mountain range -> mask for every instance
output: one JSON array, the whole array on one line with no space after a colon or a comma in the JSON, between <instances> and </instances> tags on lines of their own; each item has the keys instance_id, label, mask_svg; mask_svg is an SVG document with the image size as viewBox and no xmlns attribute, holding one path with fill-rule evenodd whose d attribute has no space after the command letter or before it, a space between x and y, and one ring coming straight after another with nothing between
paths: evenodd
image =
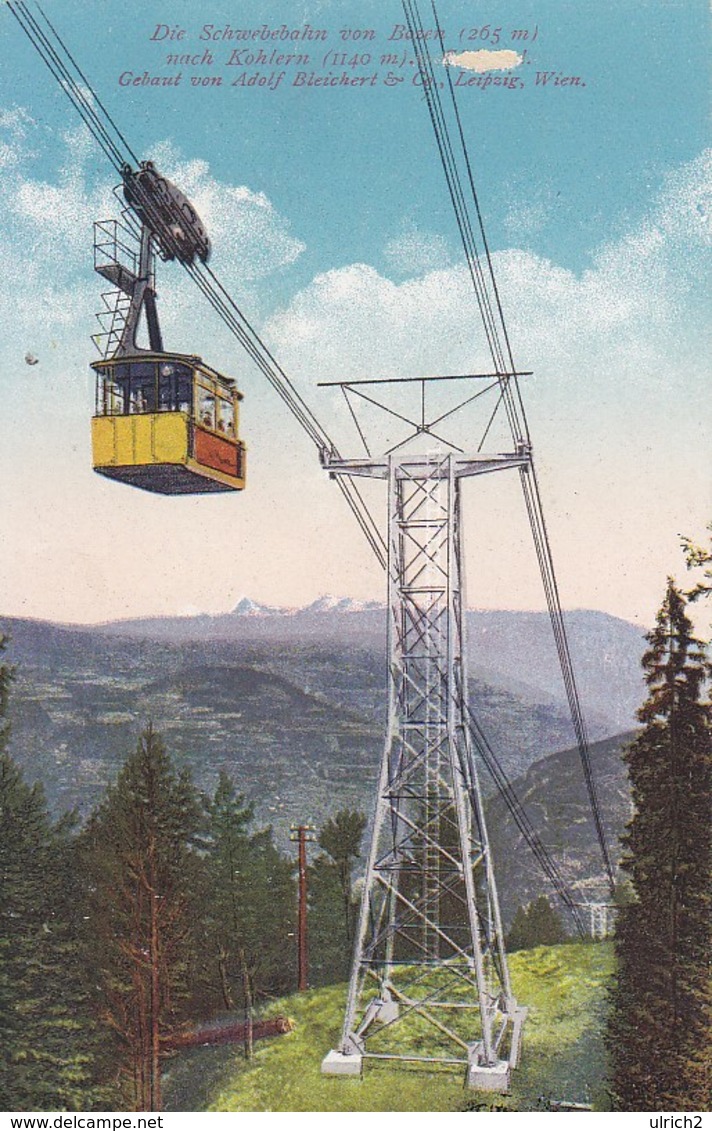
<instances>
[{"instance_id":1,"label":"mountain range","mask_svg":"<svg viewBox=\"0 0 712 1131\"><path fill-rule=\"evenodd\" d=\"M558 752L532 764L526 772L513 782L514 789L540 839L554 860L567 886L581 904L610 901L610 895L583 775L579 752L577 748ZM511 813L502 798L498 795L490 798L487 805L487 825L505 919L509 921L518 904L525 904L541 893L543 880L540 868L519 830ZM621 753L624 747L634 736L634 731L592 744L590 751L605 840L612 862L618 861L620 838L632 813L630 791Z\"/></svg>"},{"instance_id":2,"label":"mountain range","mask_svg":"<svg viewBox=\"0 0 712 1131\"><path fill-rule=\"evenodd\" d=\"M84 815L92 809L150 718L178 764L190 766L199 787L212 790L220 771L225 769L255 806L259 821L272 823L285 846L291 822L319 823L341 806L372 811L386 713L385 608L327 597L299 610L266 608L244 597L230 614L136 620L93 626L69 626L0 616L0 630L10 634L9 659L16 669L11 698L11 750L31 780L41 779L55 813L75 807ZM552 805L582 780L570 748L575 745L546 614L472 610L467 617L471 704L511 780L523 790L549 840L580 833L584 840L570 849L571 875L583 882L599 873L584 795L576 793L574 809L553 810ZM629 805L617 736L635 726L634 710L643 697L640 663L644 640L638 628L605 614L583 610L568 614L568 631L593 747L594 772L616 784L601 788L614 839ZM537 882L505 811L499 811L491 782L483 774L483 787L491 796L495 856L508 893L535 891Z\"/></svg>"},{"instance_id":3,"label":"mountain range","mask_svg":"<svg viewBox=\"0 0 712 1131\"><path fill-rule=\"evenodd\" d=\"M355 613L373 610L385 609L385 604L375 601L358 601L349 597L337 597L330 595L322 595L311 603L301 608L280 607L261 604L248 597L242 597L233 610L227 616L307 616L316 614L337 612L342 613Z\"/></svg>"},{"instance_id":4,"label":"mountain range","mask_svg":"<svg viewBox=\"0 0 712 1131\"><path fill-rule=\"evenodd\" d=\"M80 630L91 634L137 641L181 645L261 644L279 649L301 644L330 647L336 644L372 652L374 664L384 671L386 608L377 602L358 602L350 598L323 596L303 608L289 609L263 605L245 596L226 614L123 620ZM641 629L621 619L594 610L573 610L566 614L567 632L582 699L593 737L604 737L632 727L644 687L639 663L645 643ZM469 670L474 679L533 702L567 710L566 698L547 612L469 610L466 616Z\"/></svg>"}]
</instances>

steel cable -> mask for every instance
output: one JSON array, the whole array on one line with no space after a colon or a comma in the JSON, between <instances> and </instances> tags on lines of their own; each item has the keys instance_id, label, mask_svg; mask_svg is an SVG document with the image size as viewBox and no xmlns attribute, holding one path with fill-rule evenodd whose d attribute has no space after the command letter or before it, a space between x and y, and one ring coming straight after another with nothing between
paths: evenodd
<instances>
[{"instance_id":1,"label":"steel cable","mask_svg":"<svg viewBox=\"0 0 712 1131\"><path fill-rule=\"evenodd\" d=\"M495 367L503 379L502 392L515 441L520 437L516 413L512 413L509 375L477 246L425 38L414 34L413 41L439 150L468 265ZM58 47L54 46L22 0L8 4L8 8L111 163L121 174L130 163L138 164L137 157L41 7L36 5ZM211 268L181 261L187 272L254 363L264 375L321 452L339 458L338 451L301 396ZM547 534L532 464L533 487L526 488L526 468L522 474L525 497L550 611L570 703L577 704L578 698L560 607ZM477 745L496 784L534 854L556 888L556 873L486 740L473 717L478 738ZM386 544L355 482L349 477L336 476L337 483L360 527L381 564L386 565ZM489 271L495 294L495 304L506 341L510 371L515 369L475 189L449 72L448 79ZM585 764L587 783L609 872L612 881L589 759ZM405 15L412 33L422 28L416 2L404 0ZM572 708L579 745L587 743L581 712ZM89 92L89 99L56 48L60 47ZM144 191L142 205L150 218L156 207ZM522 435L528 437L525 417ZM514 384L521 404L517 379Z\"/></svg>"},{"instance_id":2,"label":"steel cable","mask_svg":"<svg viewBox=\"0 0 712 1131\"><path fill-rule=\"evenodd\" d=\"M529 430L517 378L509 375L516 372L511 345L493 265L450 71L446 65L447 79L461 150L486 260L489 285L485 281L457 166L424 28L416 0L403 0L403 6L439 152L485 331L495 365L500 364L503 371L502 392L515 446L529 448ZM611 891L615 885L614 871L607 844L590 754L588 738L575 676L534 462L530 450L527 465L520 470L520 478L553 633L598 841ZM443 35L433 0L431 4L440 46L445 59ZM493 299L485 297L491 288ZM478 268L472 262L476 256Z\"/></svg>"}]
</instances>

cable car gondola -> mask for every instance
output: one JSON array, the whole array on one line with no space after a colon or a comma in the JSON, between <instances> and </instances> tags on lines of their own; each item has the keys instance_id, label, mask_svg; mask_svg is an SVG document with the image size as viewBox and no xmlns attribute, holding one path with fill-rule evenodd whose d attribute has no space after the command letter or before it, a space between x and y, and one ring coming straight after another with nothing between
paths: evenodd
<instances>
[{"instance_id":1,"label":"cable car gondola","mask_svg":"<svg viewBox=\"0 0 712 1131\"><path fill-rule=\"evenodd\" d=\"M106 308L98 318L109 329L94 339L105 346L103 359L91 364L96 376L96 401L92 427L93 468L98 474L151 492L174 495L242 490L245 486L246 449L239 437L239 403L243 399L234 381L206 364L199 356L165 351L156 309L154 245L163 259L177 259L189 267L197 258L206 263L211 245L200 219L187 198L148 161L136 172L126 165L122 171L125 197L131 211L125 212L126 226L115 220L95 224L95 269L117 289L103 296ZM139 347L136 334L143 314L148 331L149 349ZM138 217L141 227L139 236L131 213Z\"/></svg>"},{"instance_id":2,"label":"cable car gondola","mask_svg":"<svg viewBox=\"0 0 712 1131\"><path fill-rule=\"evenodd\" d=\"M133 356L117 356L92 363L96 376L96 408L92 423L93 466L99 474L150 491L168 495L242 490L245 485L246 446L239 440L239 402L243 399L234 382L205 364L199 357L165 352L146 352Z\"/></svg>"}]
</instances>

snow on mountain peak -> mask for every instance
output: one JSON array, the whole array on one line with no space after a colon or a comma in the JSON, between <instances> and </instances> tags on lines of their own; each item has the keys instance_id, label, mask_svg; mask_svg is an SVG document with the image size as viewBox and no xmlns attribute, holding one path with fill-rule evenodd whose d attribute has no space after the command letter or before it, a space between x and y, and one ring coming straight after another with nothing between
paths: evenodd
<instances>
[{"instance_id":1,"label":"snow on mountain peak","mask_svg":"<svg viewBox=\"0 0 712 1131\"><path fill-rule=\"evenodd\" d=\"M246 596L243 596L232 611L232 615L237 616L265 616L278 614L287 612L287 610L276 607L261 604Z\"/></svg>"},{"instance_id":2,"label":"snow on mountain peak","mask_svg":"<svg viewBox=\"0 0 712 1131\"><path fill-rule=\"evenodd\" d=\"M326 594L321 596L309 604L299 609L273 606L262 604L244 595L232 610L230 615L241 617L292 616L334 613L355 613L382 609L385 605L376 601L361 601L348 597L338 597Z\"/></svg>"},{"instance_id":3,"label":"snow on mountain peak","mask_svg":"<svg viewBox=\"0 0 712 1131\"><path fill-rule=\"evenodd\" d=\"M336 597L332 595L322 595L302 610L305 614L335 612L352 613L380 609L384 607L381 603L374 601L361 601L348 597Z\"/></svg>"}]
</instances>

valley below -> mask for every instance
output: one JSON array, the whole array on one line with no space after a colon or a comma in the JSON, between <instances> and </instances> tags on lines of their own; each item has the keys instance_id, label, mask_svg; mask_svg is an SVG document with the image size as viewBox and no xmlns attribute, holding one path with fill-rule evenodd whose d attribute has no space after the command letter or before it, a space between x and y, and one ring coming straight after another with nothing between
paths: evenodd
<instances>
[{"instance_id":1,"label":"valley below","mask_svg":"<svg viewBox=\"0 0 712 1131\"><path fill-rule=\"evenodd\" d=\"M8 658L15 668L10 707L10 749L30 781L42 781L53 813L76 810L82 819L88 815L149 722L160 732L176 765L189 767L199 788L210 792L224 770L254 807L258 823L273 825L279 843L286 849L291 823L320 824L341 807L372 811L386 717L385 611L380 607L353 608L346 602L324 601L320 607L293 612L265 610L249 601L223 617L170 618L95 626L66 626L10 618L0 619L0 630L9 635ZM543 613L469 612L470 705L541 837L566 876L591 898L601 898L602 878L586 793L547 618ZM570 613L569 630L593 747L592 756L613 854L631 807L620 750L634 725L634 708L643 696L639 664L644 638L634 626L596 612ZM489 828L506 915L541 889L540 872L484 769L480 772L489 812Z\"/></svg>"}]
</instances>

